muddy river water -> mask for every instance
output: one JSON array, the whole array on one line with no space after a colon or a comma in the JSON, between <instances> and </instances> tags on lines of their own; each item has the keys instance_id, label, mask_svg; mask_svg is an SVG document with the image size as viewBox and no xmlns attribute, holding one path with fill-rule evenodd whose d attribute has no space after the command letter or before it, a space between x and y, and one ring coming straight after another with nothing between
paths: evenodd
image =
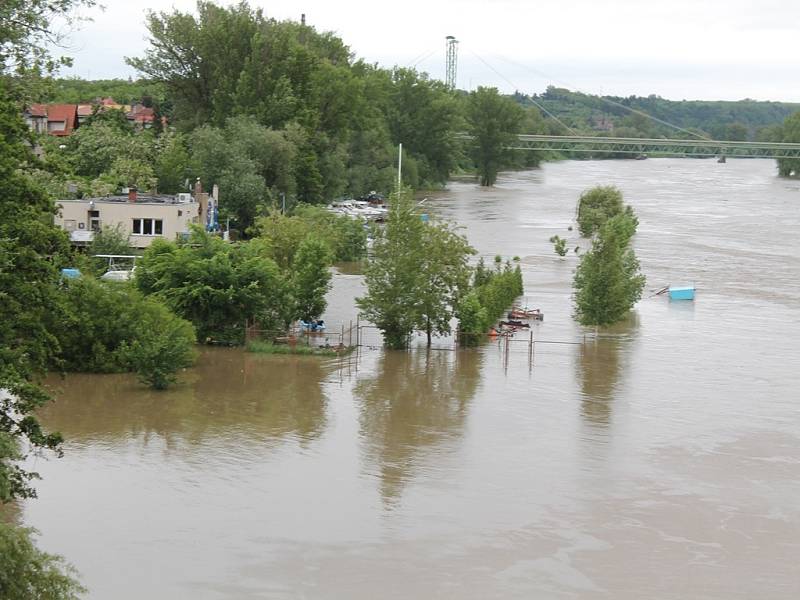
<instances>
[{"instance_id":1,"label":"muddy river water","mask_svg":"<svg viewBox=\"0 0 800 600\"><path fill-rule=\"evenodd\" d=\"M399 353L367 348L347 360L253 356L237 350L208 349L179 386L165 393L147 392L130 377L73 375L49 381L58 399L41 414L46 425L67 437L64 459L37 459L39 499L24 503L20 519L41 531L43 548L65 555L81 573L91 599L474 599L557 598L662 599L799 598L800 584L800 182L777 179L774 161L649 159L645 161L564 162L502 177L493 190L458 181L426 200L426 210L458 222L482 256L520 256L528 304L544 310L531 366L526 343L514 344L506 356L502 345L488 343L476 351L421 350ZM670 283L693 282L698 290L695 302L671 302L663 296L644 297L629 320L578 345L546 342L584 342L584 332L571 320L570 289L576 256L556 257L548 240L555 233L585 248L570 226L579 192L598 183L619 185L641 220L635 246L651 291ZM361 291L361 277L344 267L337 275L326 320L335 327L356 317L351 299Z\"/></svg>"}]
</instances>

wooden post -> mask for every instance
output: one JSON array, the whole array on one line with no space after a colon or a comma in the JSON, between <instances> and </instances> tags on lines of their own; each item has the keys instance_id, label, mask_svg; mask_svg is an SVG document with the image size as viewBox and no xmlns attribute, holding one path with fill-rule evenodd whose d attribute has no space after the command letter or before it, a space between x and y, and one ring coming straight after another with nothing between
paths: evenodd
<instances>
[{"instance_id":1,"label":"wooden post","mask_svg":"<svg viewBox=\"0 0 800 600\"><path fill-rule=\"evenodd\" d=\"M532 365L533 357L533 329L530 330L529 349L529 370Z\"/></svg>"}]
</instances>

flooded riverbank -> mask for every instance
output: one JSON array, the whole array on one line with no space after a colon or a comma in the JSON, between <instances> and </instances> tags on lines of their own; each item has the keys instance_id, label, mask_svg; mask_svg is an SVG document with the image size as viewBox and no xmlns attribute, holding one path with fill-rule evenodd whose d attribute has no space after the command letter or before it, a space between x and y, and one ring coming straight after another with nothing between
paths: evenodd
<instances>
[{"instance_id":1,"label":"flooded riverbank","mask_svg":"<svg viewBox=\"0 0 800 600\"><path fill-rule=\"evenodd\" d=\"M22 520L42 531L41 547L65 555L80 570L93 598L534 598L796 598L800 593L796 564L800 551L800 377L795 366L800 358L800 182L776 179L773 161L651 159L644 161L565 162L504 176L492 190L458 181L426 202L429 211L458 222L482 256L521 256L528 303L545 311L545 321L534 328L537 340L578 341L585 332L571 320L571 276L577 257L557 258L548 240L555 233L584 248L588 245L569 230L579 192L596 184L618 184L641 220L635 244L650 289L688 280L698 285L697 301L680 303L656 296L643 299L630 319L582 345L537 344L532 369L524 343L505 360L502 347L490 342L476 351L361 352L345 359L256 356L229 349L207 349L179 387L164 393L150 392L126 376L71 376L50 381L59 400L41 412L45 425L66 435L65 458L37 462L39 499L23 504ZM352 298L362 292L362 278L352 272L337 275L325 321L334 325L354 318Z\"/></svg>"}]
</instances>

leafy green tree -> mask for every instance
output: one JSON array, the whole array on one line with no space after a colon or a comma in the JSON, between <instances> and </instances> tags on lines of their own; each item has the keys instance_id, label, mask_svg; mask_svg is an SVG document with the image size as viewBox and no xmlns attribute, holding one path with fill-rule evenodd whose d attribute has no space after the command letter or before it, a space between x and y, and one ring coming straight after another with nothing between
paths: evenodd
<instances>
[{"instance_id":1,"label":"leafy green tree","mask_svg":"<svg viewBox=\"0 0 800 600\"><path fill-rule=\"evenodd\" d=\"M326 306L325 296L330 287L331 274L328 266L331 260L329 247L322 241L309 234L301 243L294 258L292 270L292 286L296 308L294 316L307 321L318 318L324 311Z\"/></svg>"},{"instance_id":2,"label":"leafy green tree","mask_svg":"<svg viewBox=\"0 0 800 600\"><path fill-rule=\"evenodd\" d=\"M8 599L67 600L78 600L86 591L77 580L77 574L73 567L65 563L61 557L43 552L37 548L34 542L35 529L19 528L0 522L0 598Z\"/></svg>"},{"instance_id":3,"label":"leafy green tree","mask_svg":"<svg viewBox=\"0 0 800 600\"><path fill-rule=\"evenodd\" d=\"M636 227L631 215L622 213L607 220L601 227L598 236L593 240L592 249L582 255L574 277L575 303L575 317L584 326L606 326L621 320L641 297L645 282L644 276L640 273L638 261L630 244L632 233Z\"/></svg>"},{"instance_id":4,"label":"leafy green tree","mask_svg":"<svg viewBox=\"0 0 800 600\"><path fill-rule=\"evenodd\" d=\"M624 213L628 215L635 228L638 222L631 208L624 206L622 192L614 186L597 186L582 193L579 199L577 220L580 233L583 237L589 237L596 233L605 222L612 217Z\"/></svg>"},{"instance_id":5,"label":"leafy green tree","mask_svg":"<svg viewBox=\"0 0 800 600\"><path fill-rule=\"evenodd\" d=\"M283 271L289 269L294 261L294 257L302 241L310 234L325 242L331 252L331 259L337 261L348 261L359 260L365 255L367 234L362 222L343 215L336 215L318 206L301 204L294 208L294 214L289 216L276 211L258 219L252 232L265 242L270 249L271 256Z\"/></svg>"},{"instance_id":6,"label":"leafy green tree","mask_svg":"<svg viewBox=\"0 0 800 600\"><path fill-rule=\"evenodd\" d=\"M146 174L149 178L153 177L151 165L154 157L154 137L147 131L135 133L132 128L124 130L103 120L92 125L84 125L77 129L68 139L64 150L78 175L94 178L111 171L117 161L135 161L137 174L143 167L150 171ZM127 174L131 169L119 163L116 169L119 175ZM148 187L152 187L152 183L148 181ZM147 167L139 166L143 164Z\"/></svg>"},{"instance_id":7,"label":"leafy green tree","mask_svg":"<svg viewBox=\"0 0 800 600\"><path fill-rule=\"evenodd\" d=\"M189 178L190 160L184 136L169 130L159 136L156 142L156 156L154 166L154 171L157 178L157 185L159 193L174 194L186 190L186 183Z\"/></svg>"},{"instance_id":8,"label":"leafy green tree","mask_svg":"<svg viewBox=\"0 0 800 600\"><path fill-rule=\"evenodd\" d=\"M417 308L418 304L417 295L418 288L423 284L418 273L424 251L422 244L425 225L414 210L414 206L409 194L395 195L390 203L388 222L384 229L378 231L373 244L371 257L365 269L366 295L355 300L364 316L381 330L388 346L392 348L404 348L418 320Z\"/></svg>"},{"instance_id":9,"label":"leafy green tree","mask_svg":"<svg viewBox=\"0 0 800 600\"><path fill-rule=\"evenodd\" d=\"M245 243L229 244L196 228L186 242L178 243L156 240L147 250L137 266L136 284L143 293L155 295L177 314L193 323L201 341L218 340L241 343L244 337L245 321L258 321L263 329L276 330L286 325L290 318L292 299L287 281L269 254L269 247L261 240L252 240Z\"/></svg>"},{"instance_id":10,"label":"leafy green tree","mask_svg":"<svg viewBox=\"0 0 800 600\"><path fill-rule=\"evenodd\" d=\"M443 335L451 332L450 324L461 298L468 291L471 274L471 270L468 265L468 258L476 252L468 243L466 239L447 223L431 223L424 226L420 249L422 253L418 273L416 318L415 327L426 332L427 346L431 346L432 334Z\"/></svg>"},{"instance_id":11,"label":"leafy green tree","mask_svg":"<svg viewBox=\"0 0 800 600\"><path fill-rule=\"evenodd\" d=\"M269 250L270 256L282 270L286 271L291 268L296 254L301 244L312 231L311 225L305 220L301 218L289 216L273 210L269 215L258 219L255 232L259 239L263 241Z\"/></svg>"},{"instance_id":12,"label":"leafy green tree","mask_svg":"<svg viewBox=\"0 0 800 600\"><path fill-rule=\"evenodd\" d=\"M441 82L432 80L412 69L395 68L392 72L392 81L387 112L387 120L394 143L403 142L404 150L420 164L419 179L428 185L445 182L455 165L456 147L455 132L464 125L459 103ZM406 183L414 184L406 178Z\"/></svg>"},{"instance_id":13,"label":"leafy green tree","mask_svg":"<svg viewBox=\"0 0 800 600\"><path fill-rule=\"evenodd\" d=\"M135 187L139 190L143 191L152 192L156 190L157 178L151 165L147 162L134 158L118 157L113 162L106 176L107 180L119 187Z\"/></svg>"},{"instance_id":14,"label":"leafy green tree","mask_svg":"<svg viewBox=\"0 0 800 600\"><path fill-rule=\"evenodd\" d=\"M12 444L22 443L25 450L20 456L43 449L58 449L61 439L59 435L46 433L40 426L35 416L36 410L50 399L35 382L58 353L58 344L51 329L63 316L62 302L58 288L59 276L56 266L69 254L67 238L63 233L51 225L54 207L43 192L20 172L21 166L30 159L27 141L27 129L19 116L18 105L9 99L0 75L0 128L4 134L0 140L0 302L3 308L3 317L0 321L0 391L0 443L7 448ZM24 470L6 450L0 458L0 488L3 502L18 497L31 497L36 494L29 483L35 474Z\"/></svg>"},{"instance_id":15,"label":"leafy green tree","mask_svg":"<svg viewBox=\"0 0 800 600\"><path fill-rule=\"evenodd\" d=\"M319 167L319 159L311 146L307 146L300 150L295 167L295 171L294 175L297 187L297 197L299 201L311 204L319 204L323 199L324 184Z\"/></svg>"},{"instance_id":16,"label":"leafy green tree","mask_svg":"<svg viewBox=\"0 0 800 600\"><path fill-rule=\"evenodd\" d=\"M3 78L4 91L15 98L27 101L40 95L46 86L44 77L53 74L59 66L71 64L70 59L65 57L54 58L50 50L63 42L64 33L80 19L78 9L84 7L89 8L95 5L94 0L6 0L0 4L0 74ZM59 29L50 26L53 21L60 21L63 26ZM13 73L13 77L5 76Z\"/></svg>"},{"instance_id":17,"label":"leafy green tree","mask_svg":"<svg viewBox=\"0 0 800 600\"><path fill-rule=\"evenodd\" d=\"M492 186L496 181L498 173L509 161L510 152L507 148L514 139L514 135L519 131L523 117L523 109L512 100L499 94L496 88L479 87L477 91L471 93L467 102L467 113L470 129L473 136L473 156L482 186Z\"/></svg>"},{"instance_id":18,"label":"leafy green tree","mask_svg":"<svg viewBox=\"0 0 800 600\"><path fill-rule=\"evenodd\" d=\"M257 216L265 210L269 196L265 181L261 176L249 170L247 166L239 165L239 167L224 171L219 181L221 197L221 209L223 217L232 216L235 225L245 233L253 224Z\"/></svg>"},{"instance_id":19,"label":"leafy green tree","mask_svg":"<svg viewBox=\"0 0 800 600\"><path fill-rule=\"evenodd\" d=\"M37 97L41 91L41 75L51 73L61 61L54 60L49 52L52 42L58 40L50 21L61 17L69 23L72 9L93 5L91 1L10 0L0 3L0 130L4 134L0 138L0 304L4 308L0 325L0 503L36 495L29 482L38 476L19 465L29 454L48 449L60 452L61 435L47 433L39 424L34 412L50 399L37 382L47 365L58 353L58 344L50 329L62 314L57 268L68 254L67 237L52 225L53 205L45 192L20 171L26 164L33 161L29 150L33 142L20 116L21 104ZM0 523L0 598L47 598L55 600L74 600L83 590L70 571L59 558L39 551L33 543L31 531Z\"/></svg>"},{"instance_id":20,"label":"leafy green tree","mask_svg":"<svg viewBox=\"0 0 800 600\"><path fill-rule=\"evenodd\" d=\"M459 343L463 346L477 346L481 337L486 331L489 325L488 323L489 319L485 308L481 304L477 294L474 290L464 296L460 302L456 313L459 323Z\"/></svg>"},{"instance_id":21,"label":"leafy green tree","mask_svg":"<svg viewBox=\"0 0 800 600\"><path fill-rule=\"evenodd\" d=\"M446 224L424 223L414 209L414 203L409 193L393 197L387 224L383 230L378 230L372 250L372 256L365 270L367 294L356 302L365 317L382 330L387 343L392 348L404 348L412 331L417 328L426 330L429 345L432 334L448 332L450 319L461 295L465 293L470 273L467 264L467 257L474 252L465 239Z\"/></svg>"}]
</instances>

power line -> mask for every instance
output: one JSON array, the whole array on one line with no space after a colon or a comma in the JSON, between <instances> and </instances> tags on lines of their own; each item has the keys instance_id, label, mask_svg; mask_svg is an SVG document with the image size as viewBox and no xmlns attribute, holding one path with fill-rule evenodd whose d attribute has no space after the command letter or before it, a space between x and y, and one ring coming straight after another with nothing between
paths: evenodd
<instances>
[{"instance_id":1,"label":"power line","mask_svg":"<svg viewBox=\"0 0 800 600\"><path fill-rule=\"evenodd\" d=\"M521 89L512 82L481 57L468 48L468 51L502 79L505 81L516 90L520 90ZM554 120L567 130L574 135L579 135L577 132L564 123L540 104L530 97L531 102L539 108L543 112Z\"/></svg>"}]
</instances>

